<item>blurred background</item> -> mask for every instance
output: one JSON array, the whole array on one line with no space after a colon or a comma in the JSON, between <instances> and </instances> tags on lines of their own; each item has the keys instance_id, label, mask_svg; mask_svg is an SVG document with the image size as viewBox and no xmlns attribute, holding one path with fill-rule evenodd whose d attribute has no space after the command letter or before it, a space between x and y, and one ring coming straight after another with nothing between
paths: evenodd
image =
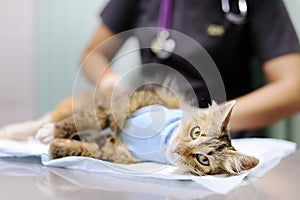
<instances>
[{"instance_id":1,"label":"blurred background","mask_svg":"<svg viewBox=\"0 0 300 200\"><path fill-rule=\"evenodd\" d=\"M80 56L86 43L98 24L101 20L99 14L102 8L107 4L109 0L0 0L0 126L9 123L30 120L45 115L48 111L52 109L65 97L72 95L74 83L76 86L76 90L85 89L89 84L78 74ZM283 120L269 128L268 132L271 137L281 138L295 141L300 145L300 116L299 114L288 119ZM300 37L300 0L285 0L288 9L298 34ZM138 55L130 54L125 62L127 66L135 66L130 63L139 63ZM137 46L137 41L131 38L121 51L126 51L126 47ZM114 64L116 69L124 72L127 70L122 61L122 67L118 67L119 63Z\"/></svg>"}]
</instances>

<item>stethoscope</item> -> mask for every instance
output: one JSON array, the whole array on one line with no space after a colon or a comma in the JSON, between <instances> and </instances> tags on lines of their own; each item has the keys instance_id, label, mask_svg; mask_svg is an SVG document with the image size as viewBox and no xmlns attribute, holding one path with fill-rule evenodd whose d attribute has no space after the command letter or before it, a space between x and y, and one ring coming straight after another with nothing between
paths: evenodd
<instances>
[{"instance_id":1,"label":"stethoscope","mask_svg":"<svg viewBox=\"0 0 300 200\"><path fill-rule=\"evenodd\" d=\"M158 31L151 44L151 50L155 53L157 57L161 59L165 59L169 58L174 51L176 46L176 42L170 36L170 31L169 33L168 28L171 12L172 0L162 0L160 8L159 25ZM246 23L247 19L247 11L248 9L246 0L238 0L238 7L239 13L235 13L231 12L231 10L229 0L221 0L221 7L224 14L227 20L234 24L238 25L242 25Z\"/></svg>"},{"instance_id":2,"label":"stethoscope","mask_svg":"<svg viewBox=\"0 0 300 200\"><path fill-rule=\"evenodd\" d=\"M246 21L247 15L247 11L248 9L246 0L238 0L238 9L239 13L238 14L234 13L231 12L229 0L221 0L222 5L221 6L227 20L234 24L241 25L245 24L247 20Z\"/></svg>"},{"instance_id":3,"label":"stethoscope","mask_svg":"<svg viewBox=\"0 0 300 200\"><path fill-rule=\"evenodd\" d=\"M175 40L173 40L170 36L170 32L167 30L170 18L171 12L171 6L172 0L162 0L161 3L160 11L159 24L159 28L157 33L151 44L151 50L155 53L157 57L161 59L168 59L174 50L176 45Z\"/></svg>"}]
</instances>

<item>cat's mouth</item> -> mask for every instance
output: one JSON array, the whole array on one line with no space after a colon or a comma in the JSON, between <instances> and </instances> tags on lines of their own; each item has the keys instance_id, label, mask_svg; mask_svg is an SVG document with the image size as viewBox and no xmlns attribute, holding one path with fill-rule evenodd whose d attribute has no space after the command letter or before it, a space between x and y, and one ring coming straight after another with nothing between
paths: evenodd
<instances>
[{"instance_id":1,"label":"cat's mouth","mask_svg":"<svg viewBox=\"0 0 300 200\"><path fill-rule=\"evenodd\" d=\"M178 144L176 145L174 145L172 149L170 149L169 153L168 151L167 157L170 162L175 165L179 165L178 164L183 162L183 158L186 157L188 157L191 153L192 150L189 148L181 146L183 145Z\"/></svg>"},{"instance_id":2,"label":"cat's mouth","mask_svg":"<svg viewBox=\"0 0 300 200\"><path fill-rule=\"evenodd\" d=\"M174 153L175 153L181 156L185 156L186 157L190 155L192 150L191 149L191 148L184 146L183 146L179 144L178 144L174 150L173 154Z\"/></svg>"}]
</instances>

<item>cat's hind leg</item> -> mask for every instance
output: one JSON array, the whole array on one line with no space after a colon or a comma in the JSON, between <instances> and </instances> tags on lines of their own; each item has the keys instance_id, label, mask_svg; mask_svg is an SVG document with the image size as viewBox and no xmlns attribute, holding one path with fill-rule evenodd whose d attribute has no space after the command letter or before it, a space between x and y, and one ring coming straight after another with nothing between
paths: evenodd
<instances>
[{"instance_id":1,"label":"cat's hind leg","mask_svg":"<svg viewBox=\"0 0 300 200\"><path fill-rule=\"evenodd\" d=\"M46 124L41 128L37 131L37 133L35 137L36 137L36 139L45 144L48 144L54 139L55 135L55 123L49 123L47 124Z\"/></svg>"},{"instance_id":2,"label":"cat's hind leg","mask_svg":"<svg viewBox=\"0 0 300 200\"><path fill-rule=\"evenodd\" d=\"M21 140L26 140L31 137L34 137L39 129L45 124L46 124L52 121L50 115L46 115L46 116L37 120L27 121L28 122L15 123L6 125L0 129L0 139L4 139Z\"/></svg>"},{"instance_id":3,"label":"cat's hind leg","mask_svg":"<svg viewBox=\"0 0 300 200\"><path fill-rule=\"evenodd\" d=\"M57 106L57 107L48 114L45 116L39 119L30 121L15 123L6 125L4 127L0 128L0 139L25 140L26 140L31 137L33 137L37 134L38 130L44 126L46 124L61 120L63 119L72 113L72 105L73 99L74 98L70 97L65 99Z\"/></svg>"},{"instance_id":4,"label":"cat's hind leg","mask_svg":"<svg viewBox=\"0 0 300 200\"><path fill-rule=\"evenodd\" d=\"M135 163L139 161L133 157L129 151L121 142L115 135L110 134L106 135L92 134L86 134L91 138L86 138L86 136L81 137L80 134L78 136L79 140L75 139L66 139L56 138L52 141L50 145L49 152L50 157L54 159L59 158L70 156L81 156L94 158L112 162L126 164Z\"/></svg>"}]
</instances>

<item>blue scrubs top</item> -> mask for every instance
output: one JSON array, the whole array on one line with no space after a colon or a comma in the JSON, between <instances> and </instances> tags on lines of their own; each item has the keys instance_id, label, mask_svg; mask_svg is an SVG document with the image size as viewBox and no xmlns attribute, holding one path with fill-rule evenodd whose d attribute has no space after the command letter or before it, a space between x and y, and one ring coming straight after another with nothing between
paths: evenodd
<instances>
[{"instance_id":1,"label":"blue scrubs top","mask_svg":"<svg viewBox=\"0 0 300 200\"><path fill-rule=\"evenodd\" d=\"M153 105L144 107L136 111L129 116L126 121L123 129L117 133L121 140L134 156L141 161L149 161L163 163L168 163L165 153L167 144L175 129L177 127L185 112L179 109L170 109L165 107L161 105Z\"/></svg>"}]
</instances>

